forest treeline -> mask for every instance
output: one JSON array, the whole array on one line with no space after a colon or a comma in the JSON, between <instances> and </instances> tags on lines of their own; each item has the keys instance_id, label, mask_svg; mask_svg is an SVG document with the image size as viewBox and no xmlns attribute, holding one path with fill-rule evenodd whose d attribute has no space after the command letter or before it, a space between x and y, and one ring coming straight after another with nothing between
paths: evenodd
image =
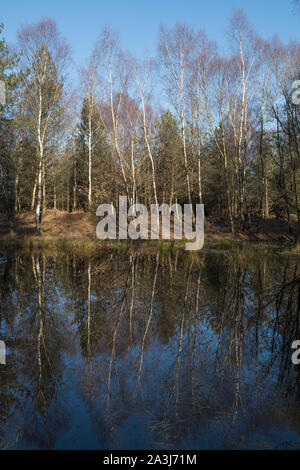
<instances>
[{"instance_id":1,"label":"forest treeline","mask_svg":"<svg viewBox=\"0 0 300 470\"><path fill-rule=\"evenodd\" d=\"M6 104L0 107L0 212L6 213L11 220L18 211L35 211L37 232L42 232L42 213L49 208L71 211L95 211L99 203L113 203L117 208L119 195L127 195L129 203L205 204L205 213L229 221L233 233L241 227L250 227L254 218L284 218L291 225L296 219L300 227L300 105L295 104L297 82L300 78L300 42L285 44L276 36L267 41L258 36L251 26L242 10L235 10L228 26L228 33L222 46L226 53L201 30L195 31L185 23L178 23L173 27L160 25L155 58L137 59L121 48L117 33L105 27L97 40L85 67L80 69L78 87L70 86L68 75L73 65L69 46L61 36L54 21L48 18L20 28L17 45L12 49L6 44L4 25L1 26L0 55L0 79L6 84Z\"/></svg>"}]
</instances>

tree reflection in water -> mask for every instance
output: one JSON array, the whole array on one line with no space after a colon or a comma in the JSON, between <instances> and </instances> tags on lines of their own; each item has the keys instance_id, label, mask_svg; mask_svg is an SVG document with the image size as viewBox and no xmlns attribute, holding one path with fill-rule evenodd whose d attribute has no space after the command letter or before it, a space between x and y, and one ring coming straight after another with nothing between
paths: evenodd
<instances>
[{"instance_id":1,"label":"tree reflection in water","mask_svg":"<svg viewBox=\"0 0 300 470\"><path fill-rule=\"evenodd\" d=\"M241 247L233 250L204 251L197 255L178 252L172 253L115 252L88 259L74 254L52 255L43 252L2 254L0 268L0 336L7 344L7 366L0 365L0 448L36 449L71 448L122 449L300 448L300 369L291 362L293 340L300 339L300 259L282 255L272 249Z\"/></svg>"}]
</instances>

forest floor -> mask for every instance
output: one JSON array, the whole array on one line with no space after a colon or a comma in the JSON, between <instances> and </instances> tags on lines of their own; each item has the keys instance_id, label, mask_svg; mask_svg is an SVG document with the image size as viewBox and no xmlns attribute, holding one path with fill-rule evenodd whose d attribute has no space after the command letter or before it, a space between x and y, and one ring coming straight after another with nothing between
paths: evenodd
<instances>
[{"instance_id":1,"label":"forest floor","mask_svg":"<svg viewBox=\"0 0 300 470\"><path fill-rule=\"evenodd\" d=\"M96 235L96 228L99 218L92 214L80 211L71 213L55 210L47 210L44 215L42 224L43 232L42 236L37 237L35 229L35 216L33 212L26 212L16 215L12 223L9 224L6 216L0 213L0 240L4 241L12 240L21 241L29 238L32 239L38 238L48 240L63 239L67 240L82 239L97 240ZM250 229L239 229L236 226L236 232L235 236L232 235L228 221L224 220L219 220L213 217L208 217L205 221L205 237L206 241L230 241L228 240L275 242L294 242L298 230L296 222L292 224L292 233L289 232L288 222L273 218L267 219L253 218Z\"/></svg>"}]
</instances>

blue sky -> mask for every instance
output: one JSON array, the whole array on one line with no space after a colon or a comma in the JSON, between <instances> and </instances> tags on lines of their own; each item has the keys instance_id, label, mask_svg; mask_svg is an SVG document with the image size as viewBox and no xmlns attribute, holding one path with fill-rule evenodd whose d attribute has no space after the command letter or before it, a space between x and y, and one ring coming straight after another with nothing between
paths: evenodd
<instances>
[{"instance_id":1,"label":"blue sky","mask_svg":"<svg viewBox=\"0 0 300 470\"><path fill-rule=\"evenodd\" d=\"M20 24L36 21L43 16L53 17L57 22L59 30L72 46L74 60L77 65L83 65L88 57L95 41L104 25L108 24L119 31L122 47L141 57L148 53L153 55L156 51L157 33L160 22L172 25L177 21L186 21L196 29L204 29L209 37L218 41L221 47L226 44L225 33L233 6L242 7L246 12L250 20L259 34L266 38L278 33L285 42L291 39L300 39L300 16L296 14L291 0L154 0L24 0L0 0L0 19L5 25L5 37L9 43L14 43L16 39L16 33Z\"/></svg>"}]
</instances>

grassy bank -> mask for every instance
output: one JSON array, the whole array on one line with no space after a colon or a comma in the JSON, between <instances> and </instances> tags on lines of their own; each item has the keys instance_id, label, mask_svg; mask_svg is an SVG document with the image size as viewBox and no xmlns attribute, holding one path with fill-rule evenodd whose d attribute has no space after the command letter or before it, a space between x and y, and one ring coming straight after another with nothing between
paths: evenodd
<instances>
[{"instance_id":1,"label":"grassy bank","mask_svg":"<svg viewBox=\"0 0 300 470\"><path fill-rule=\"evenodd\" d=\"M180 251L192 256L202 256L206 254L220 252L244 252L262 250L271 250L282 255L300 256L300 251L297 250L293 244L287 243L241 240L224 240L220 238L215 238L207 237L203 249L197 252L191 251L185 251L185 240L178 241L170 240L171 241L163 240L156 241L150 240L141 240L137 241L127 240L109 240L103 241L86 237L68 238L48 238L44 236L29 236L22 239L14 239L12 238L0 239L0 250L8 252L20 251L24 253L29 253L37 250L48 255L55 255L63 256L66 254L73 254L79 256L99 257L104 254L128 251L133 253L138 252L148 254L154 254L158 251L164 254L173 253Z\"/></svg>"},{"instance_id":2,"label":"grassy bank","mask_svg":"<svg viewBox=\"0 0 300 470\"><path fill-rule=\"evenodd\" d=\"M136 241L126 240L122 241L116 240L98 240L96 236L96 228L99 218L90 213L82 212L71 213L54 210L47 210L43 218L43 232L41 236L36 235L34 213L28 212L16 215L12 224L8 224L7 218L0 214L0 247L11 250L17 249L26 250L38 249L56 252L72 252L85 255L94 255L103 250L108 251L122 250L127 249L149 251L163 251L184 250L186 240L160 240ZM279 246L297 255L295 243L295 236L291 235L286 222L275 219L262 220L256 219L249 230L236 230L236 235L232 235L229 224L225 221L214 220L213 218L207 218L205 222L205 249L214 248L226 249L246 243L273 246ZM294 229L296 234L296 225Z\"/></svg>"}]
</instances>

